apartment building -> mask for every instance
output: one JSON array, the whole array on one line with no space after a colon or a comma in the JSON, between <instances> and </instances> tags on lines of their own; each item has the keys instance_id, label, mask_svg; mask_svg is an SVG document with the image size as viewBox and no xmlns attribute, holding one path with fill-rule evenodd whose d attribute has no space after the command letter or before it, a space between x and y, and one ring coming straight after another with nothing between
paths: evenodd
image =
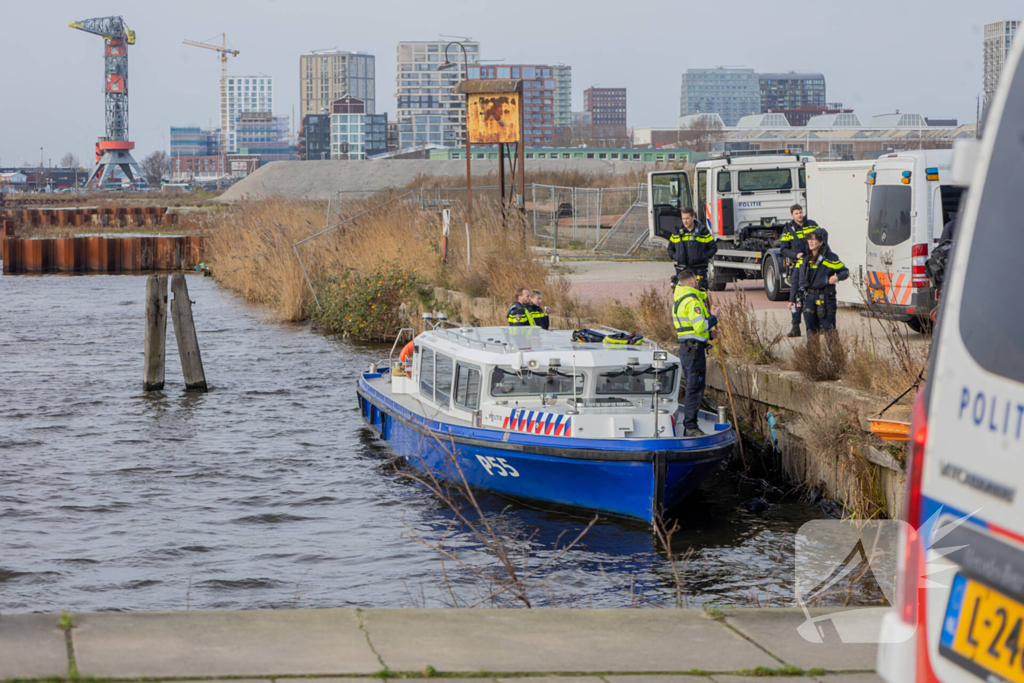
<instances>
[{"instance_id":1,"label":"apartment building","mask_svg":"<svg viewBox=\"0 0 1024 683\"><path fill-rule=\"evenodd\" d=\"M388 122L386 113L376 114L367 113L365 103L357 98L347 95L333 102L331 106L330 159L359 160L387 152L387 132Z\"/></svg>"},{"instance_id":2,"label":"apartment building","mask_svg":"<svg viewBox=\"0 0 1024 683\"><path fill-rule=\"evenodd\" d=\"M735 126L741 117L760 112L760 92L758 75L751 69L718 67L689 69L682 75L680 102L680 116L699 114L718 113L726 126Z\"/></svg>"},{"instance_id":3,"label":"apartment building","mask_svg":"<svg viewBox=\"0 0 1024 683\"><path fill-rule=\"evenodd\" d=\"M626 126L627 114L627 103L626 88L607 88L595 86L584 90L584 111L591 113L592 124L596 126L615 125Z\"/></svg>"},{"instance_id":4,"label":"apartment building","mask_svg":"<svg viewBox=\"0 0 1024 683\"><path fill-rule=\"evenodd\" d=\"M224 142L227 153L233 153L237 152L236 122L241 114L247 112L260 112L273 113L274 92L273 87L273 78L263 75L256 76L229 76L226 95L228 100L226 107L222 102L222 128L225 132Z\"/></svg>"},{"instance_id":5,"label":"apartment building","mask_svg":"<svg viewBox=\"0 0 1024 683\"><path fill-rule=\"evenodd\" d=\"M300 107L301 115L328 113L333 102L345 95L350 95L364 101L367 113L375 113L375 56L362 52L354 52L333 49L311 51L300 56Z\"/></svg>"},{"instance_id":6,"label":"apartment building","mask_svg":"<svg viewBox=\"0 0 1024 683\"><path fill-rule=\"evenodd\" d=\"M984 24L983 36L983 79L984 107L986 111L996 90L1001 72L1011 45L1012 40L1020 23L1018 20L1004 20Z\"/></svg>"},{"instance_id":7,"label":"apartment building","mask_svg":"<svg viewBox=\"0 0 1024 683\"><path fill-rule=\"evenodd\" d=\"M465 96L454 92L456 85L467 78L462 50L457 44L448 49L447 56L455 66L440 72L437 68L445 63L445 49L449 41L402 41L397 46L396 96L397 100L397 119L400 149L429 144L436 144L453 147L465 145ZM480 53L479 42L462 42L466 52L466 60L470 67L479 65Z\"/></svg>"},{"instance_id":8,"label":"apartment building","mask_svg":"<svg viewBox=\"0 0 1024 683\"><path fill-rule=\"evenodd\" d=\"M758 81L760 96L760 113L775 112L785 110L794 110L807 107L824 109L826 105L825 79L822 73L807 73L789 72L787 73L758 73Z\"/></svg>"},{"instance_id":9,"label":"apartment building","mask_svg":"<svg viewBox=\"0 0 1024 683\"><path fill-rule=\"evenodd\" d=\"M291 155L289 139L289 117L275 116L267 111L240 112L236 124L235 136L237 148L235 152L246 155L259 155L261 166L274 161L288 160Z\"/></svg>"}]
</instances>

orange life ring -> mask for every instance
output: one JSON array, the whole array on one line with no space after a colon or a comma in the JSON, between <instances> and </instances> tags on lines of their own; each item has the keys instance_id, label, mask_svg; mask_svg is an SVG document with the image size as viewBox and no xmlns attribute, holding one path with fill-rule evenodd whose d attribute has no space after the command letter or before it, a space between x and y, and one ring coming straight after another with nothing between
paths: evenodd
<instances>
[{"instance_id":1,"label":"orange life ring","mask_svg":"<svg viewBox=\"0 0 1024 683\"><path fill-rule=\"evenodd\" d=\"M411 359L414 349L414 342L410 341L405 345L400 353L399 360L403 363L409 363Z\"/></svg>"}]
</instances>

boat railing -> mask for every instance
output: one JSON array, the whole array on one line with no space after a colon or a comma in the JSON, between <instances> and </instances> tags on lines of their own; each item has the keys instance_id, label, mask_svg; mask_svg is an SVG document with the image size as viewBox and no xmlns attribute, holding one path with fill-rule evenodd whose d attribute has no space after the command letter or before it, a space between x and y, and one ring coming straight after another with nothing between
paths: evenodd
<instances>
[{"instance_id":1,"label":"boat railing","mask_svg":"<svg viewBox=\"0 0 1024 683\"><path fill-rule=\"evenodd\" d=\"M497 349L504 353L508 353L508 348L507 344L500 341L476 339L453 329L435 329L434 331L438 336L442 336L448 340L460 345L464 345L468 348L472 348L472 344L477 344L482 349L487 350L489 346Z\"/></svg>"},{"instance_id":2,"label":"boat railing","mask_svg":"<svg viewBox=\"0 0 1024 683\"><path fill-rule=\"evenodd\" d=\"M401 328L397 334L389 355L387 359L382 359L375 364L375 368L379 367L381 363L387 362L387 366L389 373L388 382L390 382L393 375L392 371L394 367L393 362L394 353L404 333L409 332L415 338L415 330L412 328Z\"/></svg>"}]
</instances>

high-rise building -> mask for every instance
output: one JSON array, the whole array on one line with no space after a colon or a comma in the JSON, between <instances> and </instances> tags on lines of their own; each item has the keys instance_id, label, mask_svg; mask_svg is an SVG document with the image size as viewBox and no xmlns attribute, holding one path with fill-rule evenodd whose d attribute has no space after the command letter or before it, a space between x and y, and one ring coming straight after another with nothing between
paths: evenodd
<instances>
[{"instance_id":1,"label":"high-rise building","mask_svg":"<svg viewBox=\"0 0 1024 683\"><path fill-rule=\"evenodd\" d=\"M228 76L227 95L228 100L226 108L222 105L222 126L225 136L224 145L228 153L234 153L238 151L236 141L236 123L240 115L244 112L258 112L273 113L273 78L263 75L257 76Z\"/></svg>"},{"instance_id":2,"label":"high-rise building","mask_svg":"<svg viewBox=\"0 0 1024 683\"><path fill-rule=\"evenodd\" d=\"M626 88L608 88L595 86L584 90L584 111L591 112L592 124L596 126L617 125L626 126L627 116L627 105Z\"/></svg>"},{"instance_id":3,"label":"high-rise building","mask_svg":"<svg viewBox=\"0 0 1024 683\"><path fill-rule=\"evenodd\" d=\"M817 73L805 73L790 72L786 73L757 73L760 93L760 113L764 113L785 110L794 110L805 107L824 108L826 104L825 85L824 75Z\"/></svg>"},{"instance_id":4,"label":"high-rise building","mask_svg":"<svg viewBox=\"0 0 1024 683\"><path fill-rule=\"evenodd\" d=\"M454 92L456 85L467 78L462 51L457 44L448 49L447 55L455 67L439 72L438 67L445 63L445 49L449 41L402 41L397 46L396 98L400 148L436 144L446 146L460 146L465 144L465 96ZM479 65L480 47L478 42L463 42L469 67Z\"/></svg>"},{"instance_id":5,"label":"high-rise building","mask_svg":"<svg viewBox=\"0 0 1024 683\"><path fill-rule=\"evenodd\" d=\"M523 136L527 146L552 146L561 129L569 126L569 117L571 86L571 67L563 65L510 65L503 64L492 66L470 66L468 79L521 79L523 83L523 108L524 125ZM564 110L561 117L564 123L559 123L560 108Z\"/></svg>"},{"instance_id":6,"label":"high-rise building","mask_svg":"<svg viewBox=\"0 0 1024 683\"><path fill-rule=\"evenodd\" d=\"M386 138L387 143L386 148L387 152L393 152L399 150L399 143L398 124L394 121L388 121L386 128L387 129Z\"/></svg>"},{"instance_id":7,"label":"high-rise building","mask_svg":"<svg viewBox=\"0 0 1024 683\"><path fill-rule=\"evenodd\" d=\"M333 102L346 94L361 99L365 104L367 113L375 113L375 56L362 52L350 52L333 49L311 51L300 56L300 115L328 113Z\"/></svg>"},{"instance_id":8,"label":"high-rise building","mask_svg":"<svg viewBox=\"0 0 1024 683\"><path fill-rule=\"evenodd\" d=\"M688 69L682 76L680 103L680 116L708 113L718 113L726 126L734 126L744 116L758 112L760 107L760 92L758 75L751 69L718 67L708 68Z\"/></svg>"},{"instance_id":9,"label":"high-rise building","mask_svg":"<svg viewBox=\"0 0 1024 683\"><path fill-rule=\"evenodd\" d=\"M248 155L259 155L261 166L274 161L288 160L290 156L289 143L289 117L275 116L267 111L248 111L239 113L236 123L235 137L237 153Z\"/></svg>"},{"instance_id":10,"label":"high-rise building","mask_svg":"<svg viewBox=\"0 0 1024 683\"><path fill-rule=\"evenodd\" d=\"M987 111L996 90L1001 72L1010 48L1012 40L1020 22L1015 19L985 23L983 37L983 75L984 109Z\"/></svg>"}]
</instances>

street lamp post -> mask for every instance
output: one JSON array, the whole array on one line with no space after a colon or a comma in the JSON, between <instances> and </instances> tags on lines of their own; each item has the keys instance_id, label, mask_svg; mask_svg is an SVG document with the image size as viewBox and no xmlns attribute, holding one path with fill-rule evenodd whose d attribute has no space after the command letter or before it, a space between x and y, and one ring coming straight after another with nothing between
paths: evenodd
<instances>
[{"instance_id":1,"label":"street lamp post","mask_svg":"<svg viewBox=\"0 0 1024 683\"><path fill-rule=\"evenodd\" d=\"M468 226L472 219L472 213L473 209L472 202L471 175L470 140L468 127L469 105L469 92L466 93L465 113L466 121L465 130L467 183L467 222L466 229L468 238ZM454 44L459 46L463 54L464 66L464 78L468 79L468 59L467 52L464 45L460 42L456 41L452 41L445 47L445 60L444 64L440 65L437 70L442 71L456 66L456 63L450 61L448 57L448 49Z\"/></svg>"}]
</instances>

